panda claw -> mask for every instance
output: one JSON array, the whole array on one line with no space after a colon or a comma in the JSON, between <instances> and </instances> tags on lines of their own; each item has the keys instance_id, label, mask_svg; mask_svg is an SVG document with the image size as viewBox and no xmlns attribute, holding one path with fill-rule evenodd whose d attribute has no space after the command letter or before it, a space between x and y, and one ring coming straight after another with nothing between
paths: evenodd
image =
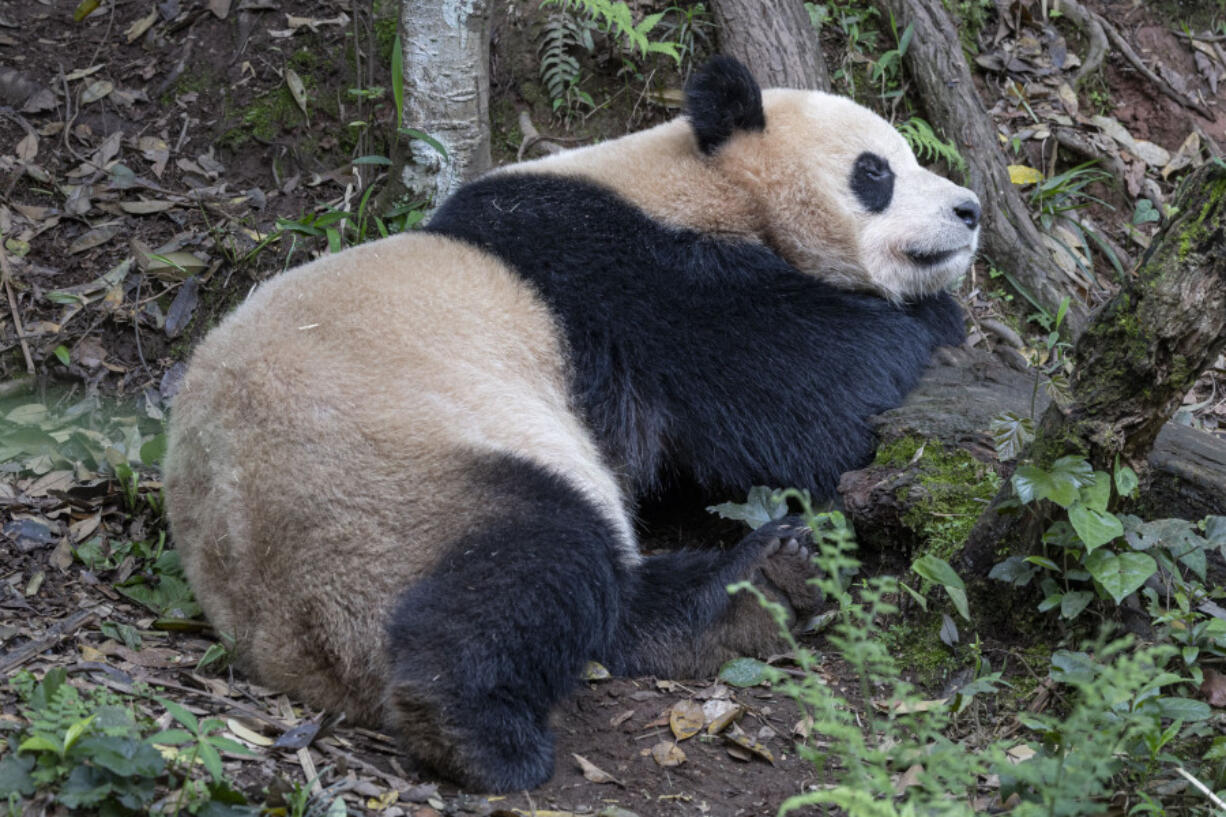
<instances>
[{"instance_id":1,"label":"panda claw","mask_svg":"<svg viewBox=\"0 0 1226 817\"><path fill-rule=\"evenodd\" d=\"M799 542L794 538L787 539L782 548L782 554L789 555L796 554L800 548Z\"/></svg>"},{"instance_id":2,"label":"panda claw","mask_svg":"<svg viewBox=\"0 0 1226 817\"><path fill-rule=\"evenodd\" d=\"M769 557L779 552L781 545L781 540L777 537L772 537L767 543L764 550L764 556Z\"/></svg>"}]
</instances>

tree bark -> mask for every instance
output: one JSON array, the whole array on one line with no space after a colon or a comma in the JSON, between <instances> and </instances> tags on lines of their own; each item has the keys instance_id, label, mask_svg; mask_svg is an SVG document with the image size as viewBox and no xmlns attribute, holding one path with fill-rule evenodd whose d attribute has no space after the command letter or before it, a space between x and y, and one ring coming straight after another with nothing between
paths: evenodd
<instances>
[{"instance_id":1,"label":"tree bark","mask_svg":"<svg viewBox=\"0 0 1226 817\"><path fill-rule=\"evenodd\" d=\"M1064 296L1072 298L1065 323L1075 337L1086 327L1089 309L1076 297L1080 286L1056 264L1031 219L1029 209L1009 179L994 126L979 97L959 43L958 32L939 0L881 0L881 7L895 18L900 31L913 24L913 35L904 59L933 124L955 141L968 166L968 184L980 198L984 215L982 250L995 265L1007 271L1039 303L1054 316Z\"/></svg>"},{"instance_id":2,"label":"tree bark","mask_svg":"<svg viewBox=\"0 0 1226 817\"><path fill-rule=\"evenodd\" d=\"M400 172L405 186L437 206L461 184L488 169L491 163L488 111L489 81L489 0L402 0L400 22L404 61L403 70L405 93L403 124L429 134L446 148L446 158L425 141L413 140L410 146L411 159Z\"/></svg>"},{"instance_id":3,"label":"tree bark","mask_svg":"<svg viewBox=\"0 0 1226 817\"><path fill-rule=\"evenodd\" d=\"M743 62L763 87L782 87L829 91L830 82L815 28L811 23L803 4L797 0L714 0L712 7L718 28L722 52Z\"/></svg>"},{"instance_id":4,"label":"tree bark","mask_svg":"<svg viewBox=\"0 0 1226 817\"><path fill-rule=\"evenodd\" d=\"M1142 474L1160 430L1202 371L1226 348L1226 165L1210 162L1187 178L1173 200L1177 215L1158 233L1134 275L1126 281L1117 295L1100 309L1074 348L1070 401L1063 408L1053 403L1043 414L1026 460L1045 468L1065 454L1082 454L1097 468L1110 472L1116 456ZM1014 494L1007 482L976 524L961 556L962 575L979 579L1006 554L1026 555L1034 548L1046 520L1041 509L1020 518L999 513L1001 505Z\"/></svg>"}]
</instances>

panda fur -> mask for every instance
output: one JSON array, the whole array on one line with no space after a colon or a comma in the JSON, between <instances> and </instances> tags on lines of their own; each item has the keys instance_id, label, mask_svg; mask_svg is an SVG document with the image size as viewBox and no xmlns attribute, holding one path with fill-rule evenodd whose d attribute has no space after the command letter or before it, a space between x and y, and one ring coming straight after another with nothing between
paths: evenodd
<instances>
[{"instance_id":1,"label":"panda fur","mask_svg":"<svg viewBox=\"0 0 1226 817\"><path fill-rule=\"evenodd\" d=\"M979 210L973 194L919 167L903 139L886 122L847 100L815 92L760 90L743 65L717 57L687 87L687 117L624 138L496 171L456 192L422 232L399 235L315 261L266 282L198 346L174 406L165 474L171 525L189 580L216 630L232 638L240 663L261 683L398 733L410 756L473 789L503 791L534 787L553 773L548 714L590 659L620 674L699 675L732 655L770 652L778 642L773 623L745 595L729 598L726 583L753 575L799 612L814 604L807 573L781 521L728 548L640 556L633 527L633 504L670 482L691 481L716 495L762 483L810 488L819 497L832 496L839 473L862 464L874 448L866 417L900 403L936 346L962 340L961 312L943 288L965 270L975 250Z\"/></svg>"}]
</instances>

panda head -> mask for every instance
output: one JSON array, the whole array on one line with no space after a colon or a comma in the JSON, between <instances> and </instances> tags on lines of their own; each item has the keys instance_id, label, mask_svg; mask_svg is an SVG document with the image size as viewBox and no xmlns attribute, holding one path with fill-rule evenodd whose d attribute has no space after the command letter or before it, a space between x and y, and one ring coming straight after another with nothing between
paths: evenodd
<instances>
[{"instance_id":1,"label":"panda head","mask_svg":"<svg viewBox=\"0 0 1226 817\"><path fill-rule=\"evenodd\" d=\"M951 284L966 271L976 253L981 208L975 193L921 167L905 139L884 119L849 99L820 92L779 89L761 91L749 71L734 59L718 56L693 77L686 90L686 114L702 160L734 186L747 192L755 234L797 268L843 287L874 291L894 301L933 293Z\"/></svg>"}]
</instances>

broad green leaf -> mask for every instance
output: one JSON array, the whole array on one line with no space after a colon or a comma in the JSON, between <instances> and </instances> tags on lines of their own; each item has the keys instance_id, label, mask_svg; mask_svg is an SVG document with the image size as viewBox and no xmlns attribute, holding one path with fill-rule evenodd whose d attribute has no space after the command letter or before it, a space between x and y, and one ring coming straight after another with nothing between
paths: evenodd
<instances>
[{"instance_id":1,"label":"broad green leaf","mask_svg":"<svg viewBox=\"0 0 1226 817\"><path fill-rule=\"evenodd\" d=\"M1055 461L1050 470L1051 490L1047 498L1059 505L1066 508L1076 499L1082 487L1090 484L1094 479L1093 470L1083 456L1064 456Z\"/></svg>"},{"instance_id":2,"label":"broad green leaf","mask_svg":"<svg viewBox=\"0 0 1226 817\"><path fill-rule=\"evenodd\" d=\"M1148 578L1156 572L1157 564L1153 558L1144 553L1132 552L1117 555L1107 550L1096 550L1087 557L1085 565L1093 577L1112 597L1117 604L1141 587Z\"/></svg>"},{"instance_id":3,"label":"broad green leaf","mask_svg":"<svg viewBox=\"0 0 1226 817\"><path fill-rule=\"evenodd\" d=\"M62 746L46 735L36 733L21 742L18 748L18 752L35 751L49 751L59 755L63 755Z\"/></svg>"},{"instance_id":4,"label":"broad green leaf","mask_svg":"<svg viewBox=\"0 0 1226 817\"><path fill-rule=\"evenodd\" d=\"M718 515L723 518L744 521L752 529L756 529L769 522L781 518L787 514L787 503L780 492L764 486L755 486L750 489L745 503L735 503L729 502L707 507L707 511Z\"/></svg>"},{"instance_id":5,"label":"broad green leaf","mask_svg":"<svg viewBox=\"0 0 1226 817\"><path fill-rule=\"evenodd\" d=\"M181 705L174 701L166 698L155 696L155 700L162 704L176 721L185 726L193 733L199 734L199 723L195 715L194 715Z\"/></svg>"},{"instance_id":6,"label":"broad green leaf","mask_svg":"<svg viewBox=\"0 0 1226 817\"><path fill-rule=\"evenodd\" d=\"M963 581L946 561L929 553L915 560L912 565L912 570L922 577L942 586L964 589L965 585Z\"/></svg>"},{"instance_id":7,"label":"broad green leaf","mask_svg":"<svg viewBox=\"0 0 1226 817\"><path fill-rule=\"evenodd\" d=\"M1066 619L1074 619L1094 600L1094 593L1087 591L1074 591L1065 594L1061 602L1061 616Z\"/></svg>"},{"instance_id":8,"label":"broad green leaf","mask_svg":"<svg viewBox=\"0 0 1226 817\"><path fill-rule=\"evenodd\" d=\"M1212 713L1207 702L1178 697L1164 697L1157 700L1157 705L1163 717L1180 720L1186 723L1208 719Z\"/></svg>"},{"instance_id":9,"label":"broad green leaf","mask_svg":"<svg viewBox=\"0 0 1226 817\"><path fill-rule=\"evenodd\" d=\"M774 674L768 665L757 659L746 657L739 657L729 661L722 666L718 675L719 679L733 686L740 687L750 687L760 685L772 680Z\"/></svg>"},{"instance_id":10,"label":"broad green leaf","mask_svg":"<svg viewBox=\"0 0 1226 817\"><path fill-rule=\"evenodd\" d=\"M970 621L967 595L964 589L959 588L948 585L945 585L945 589L958 613L966 620Z\"/></svg>"},{"instance_id":11,"label":"broad green leaf","mask_svg":"<svg viewBox=\"0 0 1226 817\"><path fill-rule=\"evenodd\" d=\"M443 144L437 139L424 132L414 128L402 127L399 132L425 143L435 150L445 159L449 159L447 151Z\"/></svg>"},{"instance_id":12,"label":"broad green leaf","mask_svg":"<svg viewBox=\"0 0 1226 817\"><path fill-rule=\"evenodd\" d=\"M96 717L95 713L86 718L78 720L69 726L65 733L64 742L64 747L65 751L72 748L77 742L89 729Z\"/></svg>"},{"instance_id":13,"label":"broad green leaf","mask_svg":"<svg viewBox=\"0 0 1226 817\"><path fill-rule=\"evenodd\" d=\"M1040 603L1037 608L1039 612L1046 612L1061 605L1063 601L1064 595L1059 593L1046 596Z\"/></svg>"},{"instance_id":14,"label":"broad green leaf","mask_svg":"<svg viewBox=\"0 0 1226 817\"><path fill-rule=\"evenodd\" d=\"M1024 561L1044 568L1050 570L1060 572L1060 566L1052 560L1046 557L1035 555L1025 557Z\"/></svg>"},{"instance_id":15,"label":"broad green leaf","mask_svg":"<svg viewBox=\"0 0 1226 817\"><path fill-rule=\"evenodd\" d=\"M1064 650L1058 650L1052 654L1049 674L1052 679L1060 683L1076 683L1087 684L1093 681L1098 672L1098 666L1087 653Z\"/></svg>"},{"instance_id":16,"label":"broad green leaf","mask_svg":"<svg viewBox=\"0 0 1226 817\"><path fill-rule=\"evenodd\" d=\"M167 729L159 732L149 737L148 741L152 743L168 745L179 745L194 740L194 735L182 729Z\"/></svg>"},{"instance_id":17,"label":"broad green leaf","mask_svg":"<svg viewBox=\"0 0 1226 817\"><path fill-rule=\"evenodd\" d=\"M905 56L907 52L910 43L914 34L914 23L908 23L903 33L899 39L898 52L900 56Z\"/></svg>"},{"instance_id":18,"label":"broad green leaf","mask_svg":"<svg viewBox=\"0 0 1226 817\"><path fill-rule=\"evenodd\" d=\"M30 775L30 770L34 767L35 759L31 756L24 756L15 752L11 752L0 761L0 803L13 795L20 797L29 797L35 793L35 784Z\"/></svg>"},{"instance_id":19,"label":"broad green leaf","mask_svg":"<svg viewBox=\"0 0 1226 817\"><path fill-rule=\"evenodd\" d=\"M1209 515L1201 523L1205 532L1205 537L1212 545L1216 546L1221 545L1226 546L1226 516L1221 516Z\"/></svg>"},{"instance_id":20,"label":"broad green leaf","mask_svg":"<svg viewBox=\"0 0 1226 817\"><path fill-rule=\"evenodd\" d=\"M203 764L215 782L223 778L223 771L221 758L217 750L212 744L207 741L202 741L198 744L199 756Z\"/></svg>"},{"instance_id":21,"label":"broad green leaf","mask_svg":"<svg viewBox=\"0 0 1226 817\"><path fill-rule=\"evenodd\" d=\"M1076 532L1066 520L1057 520L1045 531L1042 540L1043 544L1081 551L1083 545Z\"/></svg>"},{"instance_id":22,"label":"broad green leaf","mask_svg":"<svg viewBox=\"0 0 1226 817\"><path fill-rule=\"evenodd\" d=\"M956 623L948 614L942 613L942 625L939 631L939 637L942 642L948 646L955 647L959 641L959 633Z\"/></svg>"},{"instance_id":23,"label":"broad green leaf","mask_svg":"<svg viewBox=\"0 0 1226 817\"><path fill-rule=\"evenodd\" d=\"M1017 587L1028 585L1035 573L1034 569L1027 564L1021 557L1011 556L993 567L989 573L989 578L1003 581Z\"/></svg>"},{"instance_id":24,"label":"broad green leaf","mask_svg":"<svg viewBox=\"0 0 1226 817\"><path fill-rule=\"evenodd\" d=\"M92 736L81 742L79 756L88 757L93 765L101 766L122 777L154 777L161 773L165 767L165 760L159 751L150 743L133 738L97 736Z\"/></svg>"},{"instance_id":25,"label":"broad green leaf","mask_svg":"<svg viewBox=\"0 0 1226 817\"><path fill-rule=\"evenodd\" d=\"M1090 553L1123 534L1123 526L1119 519L1112 514L1083 505L1080 501L1074 501L1068 509L1070 522Z\"/></svg>"},{"instance_id":26,"label":"broad green leaf","mask_svg":"<svg viewBox=\"0 0 1226 817\"><path fill-rule=\"evenodd\" d=\"M150 466L156 465L160 463L165 453L167 445L167 438L165 433L160 433L153 436L140 447L139 455L143 464Z\"/></svg>"},{"instance_id":27,"label":"broad green leaf","mask_svg":"<svg viewBox=\"0 0 1226 817\"><path fill-rule=\"evenodd\" d=\"M1033 439L1034 425L1032 420L1011 411L1007 411L993 418L989 429L994 441L994 446L998 457L1002 462L1017 458L1025 446Z\"/></svg>"},{"instance_id":28,"label":"broad green leaf","mask_svg":"<svg viewBox=\"0 0 1226 817\"><path fill-rule=\"evenodd\" d=\"M1133 496L1139 486L1139 479L1135 471L1126 465L1120 465L1118 454L1114 466L1114 480L1117 493L1123 497L1129 497Z\"/></svg>"},{"instance_id":29,"label":"broad green leaf","mask_svg":"<svg viewBox=\"0 0 1226 817\"><path fill-rule=\"evenodd\" d=\"M207 741L219 750L233 754L252 757L257 756L257 753L245 745L224 736L215 735L207 737Z\"/></svg>"},{"instance_id":30,"label":"broad green leaf","mask_svg":"<svg viewBox=\"0 0 1226 817\"><path fill-rule=\"evenodd\" d=\"M101 768L81 764L73 768L68 777L58 789L56 799L72 813L78 813L87 808L100 804L111 794L114 787L112 776Z\"/></svg>"},{"instance_id":31,"label":"broad green leaf","mask_svg":"<svg viewBox=\"0 0 1226 817\"><path fill-rule=\"evenodd\" d=\"M396 127L399 131L403 123L404 97L403 48L400 36L398 33L393 40L390 69L394 104L395 108Z\"/></svg>"},{"instance_id":32,"label":"broad green leaf","mask_svg":"<svg viewBox=\"0 0 1226 817\"><path fill-rule=\"evenodd\" d=\"M904 582L899 581L898 584L903 589L914 599L924 612L928 611L927 599L921 594L912 588Z\"/></svg>"},{"instance_id":33,"label":"broad green leaf","mask_svg":"<svg viewBox=\"0 0 1226 817\"><path fill-rule=\"evenodd\" d=\"M70 353L67 347L61 344L55 347L53 353L58 360L64 365L66 366L70 364Z\"/></svg>"},{"instance_id":34,"label":"broad green leaf","mask_svg":"<svg viewBox=\"0 0 1226 817\"><path fill-rule=\"evenodd\" d=\"M1095 510L1106 512L1111 494L1111 477L1105 472L1095 470L1093 482L1083 487L1080 492L1080 499L1083 504Z\"/></svg>"},{"instance_id":35,"label":"broad green leaf","mask_svg":"<svg viewBox=\"0 0 1226 817\"><path fill-rule=\"evenodd\" d=\"M1035 500L1048 499L1063 507L1067 508L1078 496L1080 488L1093 480L1093 472L1083 458L1065 458L1058 459L1050 471L1031 465L1022 465L1017 468L1011 480L1020 500L1027 504Z\"/></svg>"},{"instance_id":36,"label":"broad green leaf","mask_svg":"<svg viewBox=\"0 0 1226 817\"><path fill-rule=\"evenodd\" d=\"M1047 496L1050 483L1050 478L1047 472L1032 465L1024 464L1017 468L1011 479L1011 483L1021 502L1027 504Z\"/></svg>"}]
</instances>

